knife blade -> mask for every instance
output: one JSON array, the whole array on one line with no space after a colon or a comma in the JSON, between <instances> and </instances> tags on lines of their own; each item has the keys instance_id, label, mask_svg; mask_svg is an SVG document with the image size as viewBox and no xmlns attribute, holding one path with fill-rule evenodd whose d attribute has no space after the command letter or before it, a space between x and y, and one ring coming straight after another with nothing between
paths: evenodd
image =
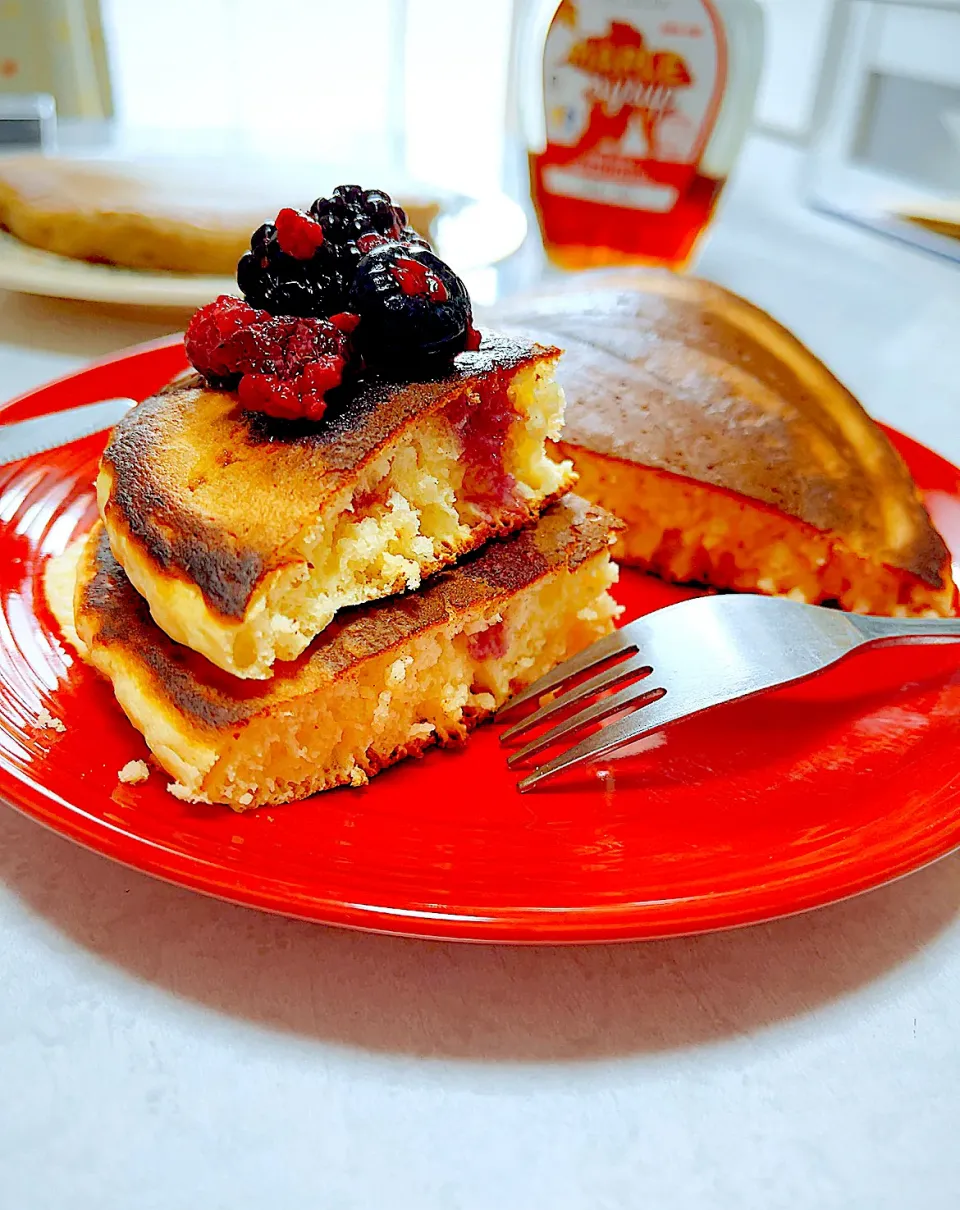
<instances>
[{"instance_id":1,"label":"knife blade","mask_svg":"<svg viewBox=\"0 0 960 1210\"><path fill-rule=\"evenodd\" d=\"M0 426L0 465L20 460L58 447L114 426L136 401L132 399L120 397L86 405Z\"/></svg>"}]
</instances>

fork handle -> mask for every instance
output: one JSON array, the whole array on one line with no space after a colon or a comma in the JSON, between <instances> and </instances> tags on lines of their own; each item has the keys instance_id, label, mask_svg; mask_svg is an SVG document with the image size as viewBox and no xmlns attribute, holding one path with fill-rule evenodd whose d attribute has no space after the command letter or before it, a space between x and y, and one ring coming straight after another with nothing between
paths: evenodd
<instances>
[{"instance_id":1,"label":"fork handle","mask_svg":"<svg viewBox=\"0 0 960 1210\"><path fill-rule=\"evenodd\" d=\"M914 643L935 643L960 642L960 618L947 619L939 618L914 618L906 619L854 614L847 614L849 618L863 635L866 642L875 645Z\"/></svg>"}]
</instances>

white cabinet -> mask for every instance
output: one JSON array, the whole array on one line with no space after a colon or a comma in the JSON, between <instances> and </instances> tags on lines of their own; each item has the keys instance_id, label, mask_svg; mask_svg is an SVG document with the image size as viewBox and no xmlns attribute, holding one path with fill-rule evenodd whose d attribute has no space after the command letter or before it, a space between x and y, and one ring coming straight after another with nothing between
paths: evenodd
<instances>
[{"instance_id":1,"label":"white cabinet","mask_svg":"<svg viewBox=\"0 0 960 1210\"><path fill-rule=\"evenodd\" d=\"M942 233L928 235L914 222L903 222L904 215L960 228L960 0L841 0L830 33L815 117L810 172L811 198L822 207L960 260L960 242Z\"/></svg>"}]
</instances>

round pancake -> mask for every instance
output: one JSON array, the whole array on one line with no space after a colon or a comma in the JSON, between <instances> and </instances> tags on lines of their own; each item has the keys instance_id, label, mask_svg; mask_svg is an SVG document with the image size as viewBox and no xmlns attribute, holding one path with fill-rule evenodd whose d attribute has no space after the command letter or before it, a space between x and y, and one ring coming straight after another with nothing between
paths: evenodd
<instances>
[{"instance_id":1,"label":"round pancake","mask_svg":"<svg viewBox=\"0 0 960 1210\"><path fill-rule=\"evenodd\" d=\"M200 159L89 160L23 155L0 161L0 223L25 243L71 258L111 264L136 269L233 276L240 256L248 249L251 233L286 205L308 206L320 190L311 172L287 166ZM425 236L440 206L431 198L402 198L411 223Z\"/></svg>"}]
</instances>

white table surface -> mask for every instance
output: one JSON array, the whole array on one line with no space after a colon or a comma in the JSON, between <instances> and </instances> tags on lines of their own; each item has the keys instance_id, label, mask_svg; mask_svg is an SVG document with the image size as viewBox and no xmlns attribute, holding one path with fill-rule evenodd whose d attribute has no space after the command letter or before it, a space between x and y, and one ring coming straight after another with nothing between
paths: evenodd
<instances>
[{"instance_id":1,"label":"white table surface","mask_svg":"<svg viewBox=\"0 0 960 1210\"><path fill-rule=\"evenodd\" d=\"M112 865L0 806L0 1207L4 1210L246 1210L265 1206L317 1210L674 1210L956 1210L960 1196L960 856L857 900L787 921L699 939L562 950L456 946L354 934L273 918L203 898ZM795 329L879 415L960 461L960 273L953 267L804 211L796 200L796 153L755 140L699 268L757 301ZM9 396L129 343L169 331L170 318L113 316L81 306L0 295L0 396Z\"/></svg>"}]
</instances>

